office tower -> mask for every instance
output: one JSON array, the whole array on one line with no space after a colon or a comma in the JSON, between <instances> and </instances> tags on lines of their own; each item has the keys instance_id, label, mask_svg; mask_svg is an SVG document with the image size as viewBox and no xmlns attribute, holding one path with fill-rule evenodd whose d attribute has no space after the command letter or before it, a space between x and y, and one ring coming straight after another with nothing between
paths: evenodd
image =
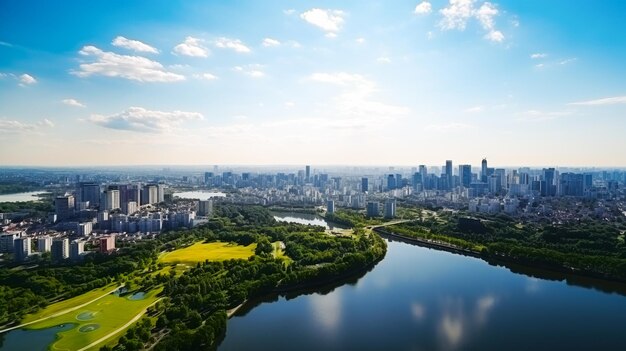
<instances>
[{"instance_id":1,"label":"office tower","mask_svg":"<svg viewBox=\"0 0 626 351\"><path fill-rule=\"evenodd\" d=\"M21 237L14 240L14 256L16 262L22 262L26 260L31 253L31 237Z\"/></svg>"},{"instance_id":2,"label":"office tower","mask_svg":"<svg viewBox=\"0 0 626 351\"><path fill-rule=\"evenodd\" d=\"M480 178L481 182L485 183L487 182L488 172L487 159L485 158L484 157L481 163L481 174Z\"/></svg>"},{"instance_id":3,"label":"office tower","mask_svg":"<svg viewBox=\"0 0 626 351\"><path fill-rule=\"evenodd\" d=\"M69 239L65 238L59 238L53 240L51 248L51 259L56 262L61 261L69 257Z\"/></svg>"},{"instance_id":4,"label":"office tower","mask_svg":"<svg viewBox=\"0 0 626 351\"><path fill-rule=\"evenodd\" d=\"M203 201L199 201L198 204L198 212L197 212L199 216L212 216L213 212L213 201L211 200L205 200Z\"/></svg>"},{"instance_id":5,"label":"office tower","mask_svg":"<svg viewBox=\"0 0 626 351\"><path fill-rule=\"evenodd\" d=\"M541 188L541 196L556 196L556 172L554 168L548 168L543 170L543 179L541 183L542 187Z\"/></svg>"},{"instance_id":6,"label":"office tower","mask_svg":"<svg viewBox=\"0 0 626 351\"><path fill-rule=\"evenodd\" d=\"M307 165L305 168L305 178L306 182L310 182L310 165Z\"/></svg>"},{"instance_id":7,"label":"office tower","mask_svg":"<svg viewBox=\"0 0 626 351\"><path fill-rule=\"evenodd\" d=\"M419 191L423 190L423 182L421 173L415 172L412 177L412 182L413 190L415 191Z\"/></svg>"},{"instance_id":8,"label":"office tower","mask_svg":"<svg viewBox=\"0 0 626 351\"><path fill-rule=\"evenodd\" d=\"M57 196L55 200L55 212L59 221L65 220L71 217L74 213L75 200L73 195L67 195L63 196Z\"/></svg>"},{"instance_id":9,"label":"office tower","mask_svg":"<svg viewBox=\"0 0 626 351\"><path fill-rule=\"evenodd\" d=\"M389 174L387 178L387 190L391 190L396 189L397 185L395 176L393 174Z\"/></svg>"},{"instance_id":10,"label":"office tower","mask_svg":"<svg viewBox=\"0 0 626 351\"><path fill-rule=\"evenodd\" d=\"M428 174L427 169L428 168L424 165L419 165L419 173L420 173L422 177L422 181L423 183L426 179Z\"/></svg>"},{"instance_id":11,"label":"office tower","mask_svg":"<svg viewBox=\"0 0 626 351\"><path fill-rule=\"evenodd\" d=\"M37 240L37 248L38 252L42 253L51 251L52 239L51 237L47 236L42 236L44 237L39 237Z\"/></svg>"},{"instance_id":12,"label":"office tower","mask_svg":"<svg viewBox=\"0 0 626 351\"><path fill-rule=\"evenodd\" d=\"M120 190L108 189L103 194L104 204L102 204L101 208L105 210L112 210L119 209L120 207Z\"/></svg>"},{"instance_id":13,"label":"office tower","mask_svg":"<svg viewBox=\"0 0 626 351\"><path fill-rule=\"evenodd\" d=\"M445 169L445 174L447 181L447 189L453 189L454 187L453 168L452 160L446 160Z\"/></svg>"},{"instance_id":14,"label":"office tower","mask_svg":"<svg viewBox=\"0 0 626 351\"><path fill-rule=\"evenodd\" d=\"M70 247L70 251L69 258L73 260L77 260L81 259L84 252L84 248L85 242L81 240L75 240L71 242Z\"/></svg>"},{"instance_id":15,"label":"office tower","mask_svg":"<svg viewBox=\"0 0 626 351\"><path fill-rule=\"evenodd\" d=\"M79 191L78 195L80 202L89 202L91 207L98 207L100 204L100 185L96 183L89 182L79 183Z\"/></svg>"},{"instance_id":16,"label":"office tower","mask_svg":"<svg viewBox=\"0 0 626 351\"><path fill-rule=\"evenodd\" d=\"M367 192L369 190L368 179L369 178L363 177L361 180L361 191L363 192Z\"/></svg>"},{"instance_id":17,"label":"office tower","mask_svg":"<svg viewBox=\"0 0 626 351\"><path fill-rule=\"evenodd\" d=\"M593 186L593 178L592 174L588 173L587 173L585 174L584 175L584 185L583 183L584 190L585 192L591 190ZM625 176L625 180L624 180L626 183L626 173Z\"/></svg>"},{"instance_id":18,"label":"office tower","mask_svg":"<svg viewBox=\"0 0 626 351\"><path fill-rule=\"evenodd\" d=\"M586 176L582 174L568 173L564 173L560 175L559 188L559 194L562 196L571 196L582 197L584 193L585 188L584 183L584 176Z\"/></svg>"},{"instance_id":19,"label":"office tower","mask_svg":"<svg viewBox=\"0 0 626 351\"><path fill-rule=\"evenodd\" d=\"M4 232L0 234L0 253L9 253L14 252L14 242L16 239L20 238L20 233L14 232L10 233L6 233Z\"/></svg>"},{"instance_id":20,"label":"office tower","mask_svg":"<svg viewBox=\"0 0 626 351\"><path fill-rule=\"evenodd\" d=\"M334 214L335 212L335 204L334 200L328 200L327 203L327 213L330 214Z\"/></svg>"},{"instance_id":21,"label":"office tower","mask_svg":"<svg viewBox=\"0 0 626 351\"><path fill-rule=\"evenodd\" d=\"M165 201L165 188L166 188L165 184L158 184L157 187L157 202L160 203Z\"/></svg>"},{"instance_id":22,"label":"office tower","mask_svg":"<svg viewBox=\"0 0 626 351\"><path fill-rule=\"evenodd\" d=\"M115 236L113 235L109 235L111 236L106 236L102 237L99 239L100 247L100 252L103 253L107 253L111 251L115 250Z\"/></svg>"},{"instance_id":23,"label":"office tower","mask_svg":"<svg viewBox=\"0 0 626 351\"><path fill-rule=\"evenodd\" d=\"M157 203L158 199L158 189L156 184L146 184L143 189L142 191L141 200L141 204L144 205L152 204Z\"/></svg>"},{"instance_id":24,"label":"office tower","mask_svg":"<svg viewBox=\"0 0 626 351\"><path fill-rule=\"evenodd\" d=\"M390 219L395 217L396 215L396 200L394 199L387 199L385 203L385 218Z\"/></svg>"},{"instance_id":25,"label":"office tower","mask_svg":"<svg viewBox=\"0 0 626 351\"><path fill-rule=\"evenodd\" d=\"M497 178L497 184L498 192L499 192L504 189L508 189L506 178L506 170L501 168L496 168L498 169L495 169L494 173Z\"/></svg>"},{"instance_id":26,"label":"office tower","mask_svg":"<svg viewBox=\"0 0 626 351\"><path fill-rule=\"evenodd\" d=\"M472 178L471 165L460 165L459 168L459 180L462 186L468 189L472 181Z\"/></svg>"},{"instance_id":27,"label":"office tower","mask_svg":"<svg viewBox=\"0 0 626 351\"><path fill-rule=\"evenodd\" d=\"M367 207L366 210L367 217L378 217L380 214L379 204L380 203L371 201L367 203Z\"/></svg>"},{"instance_id":28,"label":"office tower","mask_svg":"<svg viewBox=\"0 0 626 351\"><path fill-rule=\"evenodd\" d=\"M130 186L128 195L128 199L129 203L131 201L136 202L136 203L138 207L142 205L141 198L141 191L142 187L141 184L134 184Z\"/></svg>"}]
</instances>

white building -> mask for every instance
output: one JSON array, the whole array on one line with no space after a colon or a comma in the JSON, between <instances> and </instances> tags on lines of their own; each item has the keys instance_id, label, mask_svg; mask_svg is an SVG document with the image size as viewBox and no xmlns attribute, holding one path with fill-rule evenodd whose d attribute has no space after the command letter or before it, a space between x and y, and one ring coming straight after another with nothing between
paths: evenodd
<instances>
[{"instance_id":1,"label":"white building","mask_svg":"<svg viewBox=\"0 0 626 351\"><path fill-rule=\"evenodd\" d=\"M51 251L52 242L52 238L48 236L45 236L37 238L37 248L38 252L42 253Z\"/></svg>"},{"instance_id":2,"label":"white building","mask_svg":"<svg viewBox=\"0 0 626 351\"><path fill-rule=\"evenodd\" d=\"M85 236L91 234L93 229L93 223L91 222L82 222L84 223L80 223L77 225L77 229L76 231L78 236Z\"/></svg>"}]
</instances>

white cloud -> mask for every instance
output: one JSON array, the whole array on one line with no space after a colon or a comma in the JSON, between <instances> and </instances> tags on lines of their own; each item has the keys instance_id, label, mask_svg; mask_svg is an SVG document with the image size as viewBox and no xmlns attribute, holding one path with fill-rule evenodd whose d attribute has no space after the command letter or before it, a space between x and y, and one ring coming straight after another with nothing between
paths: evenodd
<instances>
[{"instance_id":1,"label":"white cloud","mask_svg":"<svg viewBox=\"0 0 626 351\"><path fill-rule=\"evenodd\" d=\"M194 78L199 79L212 81L210 80L217 80L218 78L218 77L210 73L205 73L201 74L196 74L195 73Z\"/></svg>"},{"instance_id":2,"label":"white cloud","mask_svg":"<svg viewBox=\"0 0 626 351\"><path fill-rule=\"evenodd\" d=\"M153 111L140 107L131 107L123 112L107 116L99 115L93 115L87 120L95 124L106 128L132 131L148 133L161 133L171 131L175 129L183 123L187 121L200 120L204 118L202 114L195 112L174 111L170 112L158 111Z\"/></svg>"},{"instance_id":3,"label":"white cloud","mask_svg":"<svg viewBox=\"0 0 626 351\"><path fill-rule=\"evenodd\" d=\"M571 103L568 105L590 106L608 105L621 104L626 104L626 96L620 96L616 97L612 97L592 100Z\"/></svg>"},{"instance_id":4,"label":"white cloud","mask_svg":"<svg viewBox=\"0 0 626 351\"><path fill-rule=\"evenodd\" d=\"M265 74L262 70L263 66L258 64L248 64L250 65L241 66L237 66L233 67L233 70L249 76L253 78L261 78L265 76Z\"/></svg>"},{"instance_id":5,"label":"white cloud","mask_svg":"<svg viewBox=\"0 0 626 351\"><path fill-rule=\"evenodd\" d=\"M37 83L37 80L32 76L28 74L23 74L19 76L19 81L21 86L31 85Z\"/></svg>"},{"instance_id":6,"label":"white cloud","mask_svg":"<svg viewBox=\"0 0 626 351\"><path fill-rule=\"evenodd\" d=\"M476 113L484 111L484 107L482 106L472 106L474 107L467 108L465 111L465 112L472 113Z\"/></svg>"},{"instance_id":7,"label":"white cloud","mask_svg":"<svg viewBox=\"0 0 626 351\"><path fill-rule=\"evenodd\" d=\"M202 45L203 41L204 40L200 39L189 36L185 38L184 42L179 44L174 47L174 52L181 55L193 57L207 57L211 53L207 48Z\"/></svg>"},{"instance_id":8,"label":"white cloud","mask_svg":"<svg viewBox=\"0 0 626 351\"><path fill-rule=\"evenodd\" d=\"M540 121L551 120L566 116L573 114L573 111L547 111L533 110L529 110L520 114L519 120L526 121Z\"/></svg>"},{"instance_id":9,"label":"white cloud","mask_svg":"<svg viewBox=\"0 0 626 351\"><path fill-rule=\"evenodd\" d=\"M567 58L569 59L562 60L558 62L560 65L564 65L577 61L577 58Z\"/></svg>"},{"instance_id":10,"label":"white cloud","mask_svg":"<svg viewBox=\"0 0 626 351\"><path fill-rule=\"evenodd\" d=\"M0 119L0 132L14 134L23 133L36 132L42 128L49 127L54 127L54 123L47 119L34 123L30 123L14 120Z\"/></svg>"},{"instance_id":11,"label":"white cloud","mask_svg":"<svg viewBox=\"0 0 626 351\"><path fill-rule=\"evenodd\" d=\"M531 54L530 57L532 59L539 59L546 58L548 55L545 53L533 53L535 54Z\"/></svg>"},{"instance_id":12,"label":"white cloud","mask_svg":"<svg viewBox=\"0 0 626 351\"><path fill-rule=\"evenodd\" d=\"M339 10L313 8L301 14L300 13L300 17L307 22L320 28L328 33L333 33L336 37L336 33L339 32L344 22L344 18L345 14L343 11Z\"/></svg>"},{"instance_id":13,"label":"white cloud","mask_svg":"<svg viewBox=\"0 0 626 351\"><path fill-rule=\"evenodd\" d=\"M234 50L235 52L242 53L247 53L251 52L250 48L247 47L241 40L237 39L231 39L223 37L219 37L221 38L216 39L214 43L216 47L221 48L226 48Z\"/></svg>"},{"instance_id":14,"label":"white cloud","mask_svg":"<svg viewBox=\"0 0 626 351\"><path fill-rule=\"evenodd\" d=\"M283 10L283 12L284 14L290 16L288 15L292 15L297 12L296 11L295 9L285 9L287 10Z\"/></svg>"},{"instance_id":15,"label":"white cloud","mask_svg":"<svg viewBox=\"0 0 626 351\"><path fill-rule=\"evenodd\" d=\"M391 59L391 58L382 56L384 57L378 57L376 61L379 63L386 64L390 64L392 62Z\"/></svg>"},{"instance_id":16,"label":"white cloud","mask_svg":"<svg viewBox=\"0 0 626 351\"><path fill-rule=\"evenodd\" d=\"M172 82L185 80L185 76L166 71L160 63L141 56L120 55L112 52L105 52L93 46L85 46L78 53L85 57L93 57L96 61L89 63L81 63L78 71L72 71L71 73L79 77L88 77L94 75L100 75L110 77L118 77L143 82Z\"/></svg>"},{"instance_id":17,"label":"white cloud","mask_svg":"<svg viewBox=\"0 0 626 351\"><path fill-rule=\"evenodd\" d=\"M478 8L474 7L476 0L449 0L449 5L438 12L443 16L439 24L440 28L444 30L449 30L456 29L461 31L465 29L470 19L475 19L487 33L484 38L491 41L498 42L504 41L505 37L503 33L495 28L495 17L500 13L495 5L489 2L485 2Z\"/></svg>"},{"instance_id":18,"label":"white cloud","mask_svg":"<svg viewBox=\"0 0 626 351\"><path fill-rule=\"evenodd\" d=\"M545 67L545 64L541 63L540 64L536 64L534 67L538 69L541 69Z\"/></svg>"},{"instance_id":19,"label":"white cloud","mask_svg":"<svg viewBox=\"0 0 626 351\"><path fill-rule=\"evenodd\" d=\"M122 36L118 36L112 41L112 45L124 48L138 52L142 52L151 53L157 54L159 51L155 48L151 46L140 41L128 39Z\"/></svg>"},{"instance_id":20,"label":"white cloud","mask_svg":"<svg viewBox=\"0 0 626 351\"><path fill-rule=\"evenodd\" d=\"M62 103L69 106L78 107L84 107L86 106L75 99L70 98L68 99L64 99L63 98Z\"/></svg>"},{"instance_id":21,"label":"white cloud","mask_svg":"<svg viewBox=\"0 0 626 351\"><path fill-rule=\"evenodd\" d=\"M416 6L414 12L416 14L427 14L432 12L432 7L431 3L427 1L423 1Z\"/></svg>"},{"instance_id":22,"label":"white cloud","mask_svg":"<svg viewBox=\"0 0 626 351\"><path fill-rule=\"evenodd\" d=\"M263 46L266 47L274 47L279 46L282 44L278 40L270 38L265 38L262 43Z\"/></svg>"},{"instance_id":23,"label":"white cloud","mask_svg":"<svg viewBox=\"0 0 626 351\"><path fill-rule=\"evenodd\" d=\"M366 41L366 39L362 37L359 38L358 37L355 41L357 42L356 43L360 44L364 44Z\"/></svg>"}]
</instances>

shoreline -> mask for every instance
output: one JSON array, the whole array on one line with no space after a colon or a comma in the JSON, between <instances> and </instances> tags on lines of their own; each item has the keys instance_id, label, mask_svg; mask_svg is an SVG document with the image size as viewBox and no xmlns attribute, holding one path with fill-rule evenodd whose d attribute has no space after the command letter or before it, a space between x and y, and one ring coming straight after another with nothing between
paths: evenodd
<instances>
[{"instance_id":1,"label":"shoreline","mask_svg":"<svg viewBox=\"0 0 626 351\"><path fill-rule=\"evenodd\" d=\"M502 266L514 272L543 279L554 280L559 280L587 287L591 286L606 292L603 285L609 285L613 284L620 285L609 289L610 292L617 292L626 296L626 281L622 279L617 278L594 272L585 271L571 268L562 265L557 266L542 264L531 263L504 255L486 254L477 251L461 248L451 244L410 237L405 236L379 228L372 229L382 237L385 237L415 245L481 259L491 265Z\"/></svg>"}]
</instances>

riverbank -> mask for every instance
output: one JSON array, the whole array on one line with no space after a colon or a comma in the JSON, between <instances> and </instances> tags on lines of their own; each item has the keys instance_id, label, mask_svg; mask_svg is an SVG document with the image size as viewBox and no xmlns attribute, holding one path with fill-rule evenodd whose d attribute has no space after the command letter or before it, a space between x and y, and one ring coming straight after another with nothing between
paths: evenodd
<instances>
[{"instance_id":1,"label":"riverbank","mask_svg":"<svg viewBox=\"0 0 626 351\"><path fill-rule=\"evenodd\" d=\"M580 269L576 269L565 264L546 264L522 258L513 257L497 252L494 253L487 250L478 251L460 247L449 243L438 241L406 236L389 231L381 227L372 229L377 233L382 236L417 245L430 248L482 259L492 265L503 266L510 269L511 271L550 280L566 280L575 284L583 286L592 286L604 291L611 292L616 292L626 296L626 280L606 274Z\"/></svg>"}]
</instances>

